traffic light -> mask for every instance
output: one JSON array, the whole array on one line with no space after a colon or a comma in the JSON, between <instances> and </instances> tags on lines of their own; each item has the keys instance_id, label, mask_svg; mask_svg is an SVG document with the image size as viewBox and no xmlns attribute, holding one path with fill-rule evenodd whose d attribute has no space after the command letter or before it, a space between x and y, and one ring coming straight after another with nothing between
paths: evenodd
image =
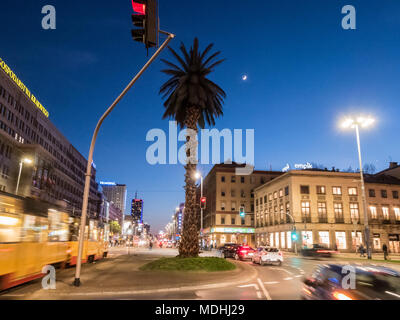
<instances>
[{"instance_id":1,"label":"traffic light","mask_svg":"<svg viewBox=\"0 0 400 320\"><path fill-rule=\"evenodd\" d=\"M292 235L292 240L296 242L298 238L297 235L296 231L292 231L291 237Z\"/></svg>"},{"instance_id":2,"label":"traffic light","mask_svg":"<svg viewBox=\"0 0 400 320\"><path fill-rule=\"evenodd\" d=\"M245 212L245 208L244 207L240 207L240 212L239 210L240 216L240 217L244 218L246 214Z\"/></svg>"},{"instance_id":3,"label":"traffic light","mask_svg":"<svg viewBox=\"0 0 400 320\"><path fill-rule=\"evenodd\" d=\"M206 197L202 197L200 200L200 205L201 209L206 209Z\"/></svg>"},{"instance_id":4,"label":"traffic light","mask_svg":"<svg viewBox=\"0 0 400 320\"><path fill-rule=\"evenodd\" d=\"M132 16L132 22L134 26L140 29L132 29L131 32L133 40L144 43L146 48L155 47L158 45L158 34L159 30L158 25L158 4L157 0L132 0L132 4L134 12L135 12Z\"/></svg>"}]
</instances>

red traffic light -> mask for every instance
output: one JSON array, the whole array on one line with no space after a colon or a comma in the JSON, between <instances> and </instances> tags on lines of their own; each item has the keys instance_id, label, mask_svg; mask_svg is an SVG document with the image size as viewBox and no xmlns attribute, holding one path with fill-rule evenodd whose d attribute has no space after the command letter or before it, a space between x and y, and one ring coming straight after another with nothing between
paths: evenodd
<instances>
[{"instance_id":1,"label":"red traffic light","mask_svg":"<svg viewBox=\"0 0 400 320\"><path fill-rule=\"evenodd\" d=\"M146 5L143 3L136 2L133 0L132 1L132 6L135 13L141 15L145 15L146 13Z\"/></svg>"},{"instance_id":2,"label":"red traffic light","mask_svg":"<svg viewBox=\"0 0 400 320\"><path fill-rule=\"evenodd\" d=\"M201 199L201 203L206 203L206 197L202 197Z\"/></svg>"}]
</instances>

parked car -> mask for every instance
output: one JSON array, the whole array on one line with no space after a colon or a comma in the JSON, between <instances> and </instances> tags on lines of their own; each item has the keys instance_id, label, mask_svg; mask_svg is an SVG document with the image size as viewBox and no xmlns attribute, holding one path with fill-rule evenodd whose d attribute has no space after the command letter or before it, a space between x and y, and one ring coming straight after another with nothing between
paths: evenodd
<instances>
[{"instance_id":1,"label":"parked car","mask_svg":"<svg viewBox=\"0 0 400 320\"><path fill-rule=\"evenodd\" d=\"M235 250L234 255L234 259L236 260L240 260L242 261L248 259L252 259L253 256L255 252L255 250L249 246L243 245L242 246L238 246Z\"/></svg>"},{"instance_id":2,"label":"parked car","mask_svg":"<svg viewBox=\"0 0 400 320\"><path fill-rule=\"evenodd\" d=\"M277 248L269 247L259 247L254 254L252 258L252 262L260 264L262 266L266 264L274 264L281 265L283 262L283 255L281 251Z\"/></svg>"},{"instance_id":3,"label":"parked car","mask_svg":"<svg viewBox=\"0 0 400 320\"><path fill-rule=\"evenodd\" d=\"M302 292L302 299L309 300L400 300L400 273L387 267L375 266L346 265L334 264L330 264L317 267L312 276L304 279L304 286ZM344 284L351 285L351 275L350 271L351 267L355 273L354 287L348 289L344 287ZM347 269L343 270L344 266Z\"/></svg>"},{"instance_id":4,"label":"parked car","mask_svg":"<svg viewBox=\"0 0 400 320\"><path fill-rule=\"evenodd\" d=\"M233 243L227 243L218 248L224 258L234 258L236 253L236 250L240 245Z\"/></svg>"},{"instance_id":5,"label":"parked car","mask_svg":"<svg viewBox=\"0 0 400 320\"><path fill-rule=\"evenodd\" d=\"M327 258L331 257L333 253L337 253L335 252L337 251L331 250L325 246L318 244L313 244L312 248L303 248L301 251L301 255L305 256L306 257L327 257Z\"/></svg>"}]
</instances>

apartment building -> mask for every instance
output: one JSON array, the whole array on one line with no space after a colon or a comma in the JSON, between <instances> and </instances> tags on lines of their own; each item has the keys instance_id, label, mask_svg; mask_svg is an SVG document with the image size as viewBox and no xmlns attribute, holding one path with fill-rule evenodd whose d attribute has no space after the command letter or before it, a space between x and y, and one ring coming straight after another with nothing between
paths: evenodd
<instances>
[{"instance_id":1,"label":"apartment building","mask_svg":"<svg viewBox=\"0 0 400 320\"><path fill-rule=\"evenodd\" d=\"M292 242L291 233L295 226L298 235L297 248L309 247L316 243L345 252L355 252L357 245L364 244L364 215L362 202L360 177L358 173L347 173L335 171L304 170L302 171L291 171L255 189L256 241L258 245L269 245L288 250L295 250ZM367 210L370 227L370 242L374 251L381 251L382 245L386 244L391 252L400 252L400 202L399 198L400 188L400 180L384 174L365 175L368 208Z\"/></svg>"},{"instance_id":2,"label":"apartment building","mask_svg":"<svg viewBox=\"0 0 400 320\"><path fill-rule=\"evenodd\" d=\"M76 215L80 215L81 209L87 160L80 153L63 135L49 119L49 113L2 59L0 59L0 190L10 193L15 193L21 164L22 161L21 176L18 195L34 197L48 202L66 206ZM96 181L96 169L93 163L88 214L92 217L98 216L100 202L101 202ZM30 163L24 163L23 159L29 159Z\"/></svg>"},{"instance_id":3,"label":"apartment building","mask_svg":"<svg viewBox=\"0 0 400 320\"><path fill-rule=\"evenodd\" d=\"M207 206L203 213L203 231L205 242L209 245L218 246L227 243L242 243L253 244L255 239L254 236L255 231L254 214L254 189L259 186L281 175L283 172L265 171L255 171L250 175L236 175L236 168L244 167L244 165L232 164L220 164L213 167L203 182L204 196L207 197ZM239 213L241 208L244 208L245 216L241 217Z\"/></svg>"}]
</instances>

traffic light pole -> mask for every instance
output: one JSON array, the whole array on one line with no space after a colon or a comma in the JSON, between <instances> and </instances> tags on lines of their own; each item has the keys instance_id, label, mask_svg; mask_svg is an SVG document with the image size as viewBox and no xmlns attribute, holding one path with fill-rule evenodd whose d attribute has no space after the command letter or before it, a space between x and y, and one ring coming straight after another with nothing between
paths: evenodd
<instances>
[{"instance_id":1,"label":"traffic light pole","mask_svg":"<svg viewBox=\"0 0 400 320\"><path fill-rule=\"evenodd\" d=\"M163 34L168 35L167 39L163 43L149 60L118 97L103 115L98 122L93 135L90 147L86 173L84 192L83 199L81 222L79 237L78 258L77 257L76 270L74 284L76 287L80 286L81 264L83 252L85 233L88 203L90 191L90 185L92 169L93 156L95 145L100 128L104 121L131 88L147 69L151 64L167 46L170 41L176 36L170 33L166 32L160 30L159 32Z\"/></svg>"}]
</instances>

